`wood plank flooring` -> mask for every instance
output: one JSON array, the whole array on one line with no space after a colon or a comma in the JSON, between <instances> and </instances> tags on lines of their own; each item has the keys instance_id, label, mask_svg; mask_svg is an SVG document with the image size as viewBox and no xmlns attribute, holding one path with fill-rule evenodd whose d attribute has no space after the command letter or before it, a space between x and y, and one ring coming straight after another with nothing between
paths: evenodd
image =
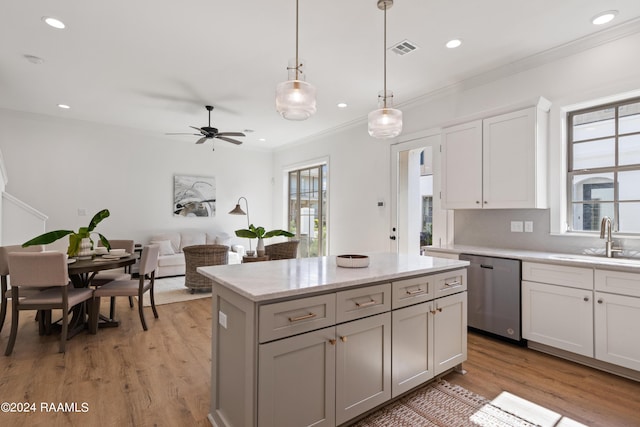
<instances>
[{"instance_id":1,"label":"wood plank flooring","mask_svg":"<svg viewBox=\"0 0 640 427\"><path fill-rule=\"evenodd\" d=\"M143 332L136 310L129 309L126 299L120 299L116 310L122 325L117 328L99 330L96 336L82 333L68 342L66 354L58 354L58 336L38 336L36 323L31 312L21 312L20 329L14 352L10 357L0 356L0 402L36 403L37 409L34 413L0 413L0 426L208 426L210 369L211 307L210 297L193 301L158 306L160 319L153 319L150 309L146 308L149 331ZM505 390L591 426L640 426L640 383L629 380L533 351L474 334L469 334L469 360L464 364L467 374L450 373L444 378L490 399ZM88 411L66 413L41 410L40 404L76 403L80 411L83 401L88 405ZM8 339L10 315L0 336L0 349L3 353Z\"/></svg>"}]
</instances>

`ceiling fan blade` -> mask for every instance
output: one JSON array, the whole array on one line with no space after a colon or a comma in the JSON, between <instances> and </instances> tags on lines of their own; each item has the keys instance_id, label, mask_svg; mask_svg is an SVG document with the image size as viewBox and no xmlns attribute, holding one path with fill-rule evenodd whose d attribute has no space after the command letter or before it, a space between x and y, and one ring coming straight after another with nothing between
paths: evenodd
<instances>
[{"instance_id":1,"label":"ceiling fan blade","mask_svg":"<svg viewBox=\"0 0 640 427\"><path fill-rule=\"evenodd\" d=\"M216 135L223 136L234 136L238 137L242 136L242 137L246 136L244 133L240 132L220 132Z\"/></svg>"},{"instance_id":2,"label":"ceiling fan blade","mask_svg":"<svg viewBox=\"0 0 640 427\"><path fill-rule=\"evenodd\" d=\"M237 145L241 145L242 143L243 142L233 139L222 136L218 136L221 134L219 134L214 138L216 138L232 143Z\"/></svg>"},{"instance_id":3,"label":"ceiling fan blade","mask_svg":"<svg viewBox=\"0 0 640 427\"><path fill-rule=\"evenodd\" d=\"M201 138L197 141L196 140L196 144L201 144L205 142L208 138L206 136Z\"/></svg>"},{"instance_id":4,"label":"ceiling fan blade","mask_svg":"<svg viewBox=\"0 0 640 427\"><path fill-rule=\"evenodd\" d=\"M185 133L165 133L165 135L192 135L201 136L201 134Z\"/></svg>"},{"instance_id":5,"label":"ceiling fan blade","mask_svg":"<svg viewBox=\"0 0 640 427\"><path fill-rule=\"evenodd\" d=\"M192 126L188 126L199 131L203 135L207 135L208 133L208 132L200 128Z\"/></svg>"}]
</instances>

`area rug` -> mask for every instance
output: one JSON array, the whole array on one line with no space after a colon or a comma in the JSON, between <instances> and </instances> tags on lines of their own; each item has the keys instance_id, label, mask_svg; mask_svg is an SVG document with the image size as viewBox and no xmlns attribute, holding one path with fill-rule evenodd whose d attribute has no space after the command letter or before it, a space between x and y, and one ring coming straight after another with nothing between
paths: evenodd
<instances>
[{"instance_id":1,"label":"area rug","mask_svg":"<svg viewBox=\"0 0 640 427\"><path fill-rule=\"evenodd\" d=\"M155 289L154 293L156 305L160 305L188 301L203 298L211 297L211 291L196 291L193 295L190 290L184 286L184 276L179 276L177 277L172 277L156 279L155 284ZM148 292L143 295L143 306L150 306L150 301L149 294Z\"/></svg>"},{"instance_id":2,"label":"area rug","mask_svg":"<svg viewBox=\"0 0 640 427\"><path fill-rule=\"evenodd\" d=\"M496 406L490 400L444 380L438 380L402 398L356 422L353 426L358 427L460 427L529 427L541 425L536 422L532 423L514 414L507 412Z\"/></svg>"}]
</instances>

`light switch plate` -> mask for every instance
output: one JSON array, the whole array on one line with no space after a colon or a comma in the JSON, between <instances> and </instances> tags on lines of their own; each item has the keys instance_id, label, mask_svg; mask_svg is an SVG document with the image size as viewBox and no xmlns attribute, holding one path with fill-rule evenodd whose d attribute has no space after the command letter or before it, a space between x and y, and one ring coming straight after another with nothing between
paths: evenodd
<instances>
[{"instance_id":1,"label":"light switch plate","mask_svg":"<svg viewBox=\"0 0 640 427\"><path fill-rule=\"evenodd\" d=\"M533 232L533 221L525 221L524 224L524 232Z\"/></svg>"},{"instance_id":2,"label":"light switch plate","mask_svg":"<svg viewBox=\"0 0 640 427\"><path fill-rule=\"evenodd\" d=\"M221 311L219 311L219 324L226 329L227 327L227 318L226 314Z\"/></svg>"},{"instance_id":3,"label":"light switch plate","mask_svg":"<svg viewBox=\"0 0 640 427\"><path fill-rule=\"evenodd\" d=\"M523 222L521 221L511 221L511 232L523 232Z\"/></svg>"}]
</instances>

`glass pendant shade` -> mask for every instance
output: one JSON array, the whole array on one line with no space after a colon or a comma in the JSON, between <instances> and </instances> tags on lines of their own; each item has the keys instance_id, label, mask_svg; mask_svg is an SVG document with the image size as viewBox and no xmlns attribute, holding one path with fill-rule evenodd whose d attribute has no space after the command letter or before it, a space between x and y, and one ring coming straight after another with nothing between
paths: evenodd
<instances>
[{"instance_id":1,"label":"glass pendant shade","mask_svg":"<svg viewBox=\"0 0 640 427\"><path fill-rule=\"evenodd\" d=\"M282 117L288 120L305 120L316 112L316 88L312 85L300 79L300 75L295 78L279 83L276 88L276 110Z\"/></svg>"},{"instance_id":2,"label":"glass pendant shade","mask_svg":"<svg viewBox=\"0 0 640 427\"><path fill-rule=\"evenodd\" d=\"M392 108L393 106L392 99L393 95L391 91L387 91L386 93L382 92L379 96L379 108L369 113L368 118L368 132L373 137L381 139L386 139L396 137L401 133L403 124L402 116L402 111Z\"/></svg>"}]
</instances>

